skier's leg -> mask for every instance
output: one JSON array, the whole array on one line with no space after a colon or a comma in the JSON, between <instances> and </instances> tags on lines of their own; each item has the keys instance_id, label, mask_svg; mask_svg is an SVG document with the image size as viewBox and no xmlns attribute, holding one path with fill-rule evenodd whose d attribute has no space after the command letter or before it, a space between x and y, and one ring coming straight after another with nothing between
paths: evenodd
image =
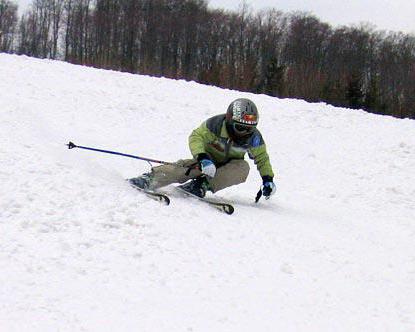
<instances>
[{"instance_id":1,"label":"skier's leg","mask_svg":"<svg viewBox=\"0 0 415 332\"><path fill-rule=\"evenodd\" d=\"M193 167L188 175L186 174L191 166L197 162L193 159L187 159L185 160L180 160L175 163L171 165L163 165L154 167L149 175L151 180L150 181L150 189L155 189L166 186L173 183L183 183L193 178L200 176L201 174L200 170Z\"/></svg>"},{"instance_id":2,"label":"skier's leg","mask_svg":"<svg viewBox=\"0 0 415 332\"><path fill-rule=\"evenodd\" d=\"M225 188L235 185L240 184L245 182L248 176L250 167L247 161L238 159L239 160L232 160L223 166L217 168L216 174L214 178L209 180L209 186L212 192L216 192Z\"/></svg>"}]
</instances>

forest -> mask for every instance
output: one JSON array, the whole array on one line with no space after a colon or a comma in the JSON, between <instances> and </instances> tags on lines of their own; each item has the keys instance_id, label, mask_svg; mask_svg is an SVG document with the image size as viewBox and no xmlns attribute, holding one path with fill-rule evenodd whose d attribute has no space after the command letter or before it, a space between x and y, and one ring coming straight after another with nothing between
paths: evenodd
<instances>
[{"instance_id":1,"label":"forest","mask_svg":"<svg viewBox=\"0 0 415 332\"><path fill-rule=\"evenodd\" d=\"M206 0L34 0L24 13L20 13L17 5L11 0L0 0L0 52L60 60L94 67L161 77L190 80L219 87L264 94L284 98L298 98L313 102L324 102L334 105L402 118L415 118L415 35L400 32L382 31L368 23L355 26L333 27L311 14L303 12L293 12L287 13L274 9L256 12L243 2L237 12L210 8Z\"/></svg>"}]
</instances>

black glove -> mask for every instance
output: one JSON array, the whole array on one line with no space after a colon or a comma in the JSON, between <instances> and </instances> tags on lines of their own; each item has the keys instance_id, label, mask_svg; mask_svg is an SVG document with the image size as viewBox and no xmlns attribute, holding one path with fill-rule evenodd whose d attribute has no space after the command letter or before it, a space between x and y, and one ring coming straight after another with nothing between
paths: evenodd
<instances>
[{"instance_id":1,"label":"black glove","mask_svg":"<svg viewBox=\"0 0 415 332\"><path fill-rule=\"evenodd\" d=\"M262 193L264 197L268 199L271 196L276 193L276 186L273 181L273 178L270 176L263 176L262 178L263 180Z\"/></svg>"}]
</instances>

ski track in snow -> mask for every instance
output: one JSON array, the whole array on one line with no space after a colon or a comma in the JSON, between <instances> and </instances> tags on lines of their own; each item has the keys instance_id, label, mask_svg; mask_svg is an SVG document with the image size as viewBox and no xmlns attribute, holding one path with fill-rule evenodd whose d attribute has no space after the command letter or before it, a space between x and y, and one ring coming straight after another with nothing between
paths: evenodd
<instances>
[{"instance_id":1,"label":"ski track in snow","mask_svg":"<svg viewBox=\"0 0 415 332\"><path fill-rule=\"evenodd\" d=\"M0 331L364 331L415 331L415 122L291 99L280 99L205 86L194 83L113 72L71 65L61 62L0 54L0 235ZM247 183L224 190L216 195L234 203L236 210L232 217L222 214L200 202L182 198L170 188L163 189L173 199L167 208L147 198L127 185L124 180L147 170L148 164L136 160L75 149L69 151L64 145L70 140L78 144L171 161L188 157L187 138L190 131L208 117L223 112L231 101L240 97L252 98L260 110L260 124L276 174L277 193L271 200L252 203L261 181L253 163Z\"/></svg>"}]
</instances>

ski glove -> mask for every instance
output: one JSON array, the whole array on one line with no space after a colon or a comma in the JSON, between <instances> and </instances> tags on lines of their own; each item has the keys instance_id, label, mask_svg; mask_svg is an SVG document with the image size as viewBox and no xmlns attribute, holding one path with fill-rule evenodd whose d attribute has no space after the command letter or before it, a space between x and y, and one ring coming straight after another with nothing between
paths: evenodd
<instances>
[{"instance_id":1,"label":"ski glove","mask_svg":"<svg viewBox=\"0 0 415 332\"><path fill-rule=\"evenodd\" d=\"M212 178L215 176L216 172L216 167L215 165L209 158L206 154L201 154L198 156L198 160L200 164L201 172L210 178Z\"/></svg>"},{"instance_id":2,"label":"ski glove","mask_svg":"<svg viewBox=\"0 0 415 332\"><path fill-rule=\"evenodd\" d=\"M208 159L204 159L200 161L201 168L201 172L211 178L212 178L215 176L216 172L216 167L212 161Z\"/></svg>"},{"instance_id":3,"label":"ski glove","mask_svg":"<svg viewBox=\"0 0 415 332\"><path fill-rule=\"evenodd\" d=\"M264 176L263 179L262 193L265 198L268 199L276 192L276 186L273 181L272 177L266 176Z\"/></svg>"}]
</instances>

